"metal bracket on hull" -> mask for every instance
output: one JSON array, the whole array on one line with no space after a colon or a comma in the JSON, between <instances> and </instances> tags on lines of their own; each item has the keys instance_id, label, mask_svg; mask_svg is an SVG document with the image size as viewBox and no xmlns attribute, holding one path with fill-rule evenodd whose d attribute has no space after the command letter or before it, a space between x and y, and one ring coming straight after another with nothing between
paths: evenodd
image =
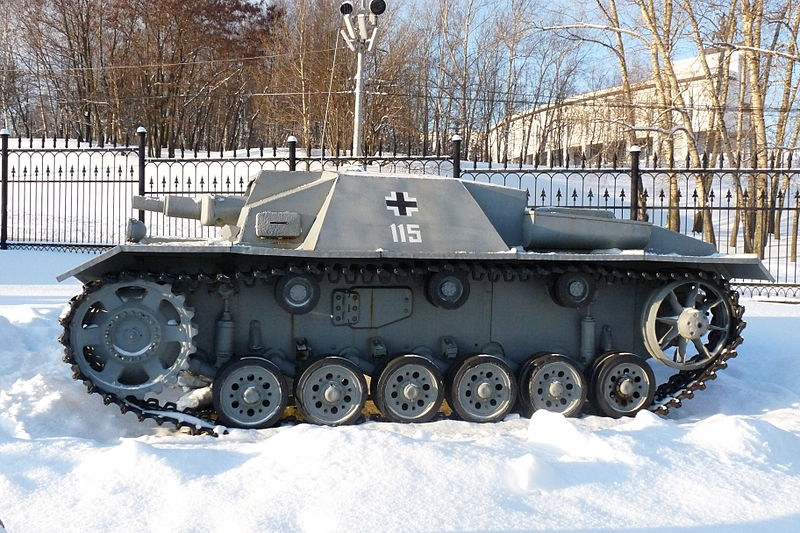
<instances>
[{"instance_id":1,"label":"metal bracket on hull","mask_svg":"<svg viewBox=\"0 0 800 533\"><path fill-rule=\"evenodd\" d=\"M404 287L357 287L350 289L333 291L331 316L333 324L337 326L349 326L355 329L368 328L379 328L410 317L413 310L413 295L411 289Z\"/></svg>"}]
</instances>

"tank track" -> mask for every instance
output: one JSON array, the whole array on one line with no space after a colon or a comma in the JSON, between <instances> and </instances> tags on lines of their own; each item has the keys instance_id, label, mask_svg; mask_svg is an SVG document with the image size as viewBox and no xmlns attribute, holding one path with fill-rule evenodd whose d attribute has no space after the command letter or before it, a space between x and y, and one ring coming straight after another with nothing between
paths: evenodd
<instances>
[{"instance_id":1,"label":"tank track","mask_svg":"<svg viewBox=\"0 0 800 533\"><path fill-rule=\"evenodd\" d=\"M717 372L726 368L728 360L737 356L736 350L743 340L740 334L747 324L742 319L744 307L740 305L738 293L730 289L728 282L716 274L701 271L671 270L648 271L628 270L588 264L570 264L526 265L495 262L461 262L430 261L372 264L352 264L309 262L277 265L271 268L237 273L233 275L181 274L123 273L105 276L103 280L86 284L82 293L71 299L69 310L60 320L64 330L58 341L65 347L64 361L71 366L74 380L83 382L90 394L100 394L105 405L116 404L122 413L133 412L140 421L153 420L160 426L167 423L192 435L218 435L219 429L215 421L215 412L210 409L187 409L180 411L175 403L169 402L162 404L155 399L139 400L132 397L123 398L99 389L80 371L70 344L70 325L75 311L86 298L105 284L140 279L161 283L169 283L184 290L213 289L220 286L238 283L251 286L260 281L265 283L289 273L298 274L306 273L320 277L325 276L332 284L341 281L352 284L360 280L366 283L378 282L383 283L402 282L423 277L432 272L451 271L467 273L476 281L527 281L533 278L543 278L568 272L580 272L593 276L598 282L615 283L637 283L655 281L669 282L679 280L716 282L727 295L732 314L731 338L719 355L703 368L677 372L657 388L650 410L661 415L680 407L683 401L692 398L696 391L704 390L707 382L716 378Z\"/></svg>"}]
</instances>

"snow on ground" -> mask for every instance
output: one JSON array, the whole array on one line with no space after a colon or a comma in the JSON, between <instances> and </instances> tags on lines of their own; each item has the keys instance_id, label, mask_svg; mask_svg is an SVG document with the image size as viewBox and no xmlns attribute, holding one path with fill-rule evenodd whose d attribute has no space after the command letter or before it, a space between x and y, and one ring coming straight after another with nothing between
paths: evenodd
<instances>
[{"instance_id":1,"label":"snow on ground","mask_svg":"<svg viewBox=\"0 0 800 533\"><path fill-rule=\"evenodd\" d=\"M76 283L56 285L53 276L88 258L83 255L36 252L0 251L0 518L9 533L48 531L511 531L667 531L701 529L705 531L799 531L800 520L800 305L746 300L748 327L740 354L709 388L665 419L645 412L632 419L614 420L591 416L571 420L542 411L529 420L513 416L500 424L483 425L444 420L419 426L371 422L339 429L294 424L264 431L235 431L221 438L189 436L142 423L86 394L61 361L58 318L70 296L81 288Z\"/></svg>"}]
</instances>

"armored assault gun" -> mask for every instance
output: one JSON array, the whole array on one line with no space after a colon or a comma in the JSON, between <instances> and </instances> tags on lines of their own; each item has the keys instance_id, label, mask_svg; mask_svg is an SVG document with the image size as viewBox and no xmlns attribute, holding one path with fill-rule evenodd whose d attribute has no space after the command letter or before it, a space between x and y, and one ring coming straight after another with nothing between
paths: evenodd
<instances>
[{"instance_id":1,"label":"armored assault gun","mask_svg":"<svg viewBox=\"0 0 800 533\"><path fill-rule=\"evenodd\" d=\"M215 426L262 428L275 425L291 412L312 424L347 425L363 418L367 401L385 421L422 423L444 413L472 422L498 422L514 409L527 417L540 408L573 416L589 411L613 417L628 416L647 408L663 414L700 390L735 356L744 324L737 294L729 288L729 279L771 279L756 256L717 254L714 246L645 222L616 219L609 211L528 207L526 191L442 177L381 175L362 172L262 172L252 179L244 196L134 198L134 207L220 227L219 239L189 240L150 237L140 221L129 222L128 241L60 276L75 276L85 284L62 320L65 358L78 380L121 410L197 432L211 432Z\"/></svg>"}]
</instances>

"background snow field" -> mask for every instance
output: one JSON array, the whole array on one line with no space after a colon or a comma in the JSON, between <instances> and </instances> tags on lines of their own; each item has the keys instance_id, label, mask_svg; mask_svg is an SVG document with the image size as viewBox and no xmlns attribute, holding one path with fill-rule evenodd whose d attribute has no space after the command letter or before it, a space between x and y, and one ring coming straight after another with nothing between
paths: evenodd
<instances>
[{"instance_id":1,"label":"background snow field","mask_svg":"<svg viewBox=\"0 0 800 533\"><path fill-rule=\"evenodd\" d=\"M75 281L57 286L53 277L86 259L86 255L7 251L0 253L0 518L9 533L49 531L258 531L622 531L800 531L800 305L745 300L747 326L739 356L708 388L663 419L645 411L632 419L614 420L591 416L573 420L542 411L529 420L513 415L500 424L483 425L444 420L418 426L371 422L339 429L293 424L262 431L236 430L221 438L186 436L121 414L73 380L60 355L58 318L70 296L81 289Z\"/></svg>"}]
</instances>

